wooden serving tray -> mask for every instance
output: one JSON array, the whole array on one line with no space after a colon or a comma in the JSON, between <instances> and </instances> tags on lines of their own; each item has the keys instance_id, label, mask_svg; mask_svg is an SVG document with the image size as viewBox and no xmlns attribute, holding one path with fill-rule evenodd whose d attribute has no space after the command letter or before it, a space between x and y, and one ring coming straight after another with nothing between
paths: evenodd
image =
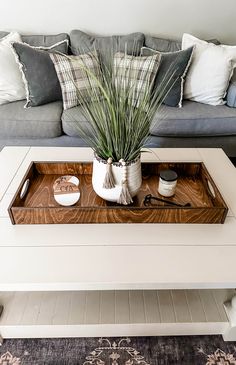
<instances>
[{"instance_id":1,"label":"wooden serving tray","mask_svg":"<svg viewBox=\"0 0 236 365\"><path fill-rule=\"evenodd\" d=\"M54 224L89 223L224 223L227 214L228 208L214 182L203 163L142 163L142 170L143 179L142 186L132 205L124 206L108 202L97 196L92 187L92 163L74 162L32 162L28 169L8 209L13 224ZM168 206L160 201L150 206L144 206L144 197L149 194L162 198L158 193L159 170L172 169L178 173L178 181L175 196L165 199L182 204L191 203L191 207L182 207ZM53 198L53 183L60 175L76 175L80 180L80 199L73 207L61 207ZM22 199L22 187L28 178L30 182L26 194Z\"/></svg>"}]
</instances>

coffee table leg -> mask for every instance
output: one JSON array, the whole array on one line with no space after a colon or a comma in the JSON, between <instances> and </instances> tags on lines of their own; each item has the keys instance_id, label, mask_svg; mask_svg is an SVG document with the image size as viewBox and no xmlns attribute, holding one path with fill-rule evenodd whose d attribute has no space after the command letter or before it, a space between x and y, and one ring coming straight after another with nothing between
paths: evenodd
<instances>
[{"instance_id":1,"label":"coffee table leg","mask_svg":"<svg viewBox=\"0 0 236 365\"><path fill-rule=\"evenodd\" d=\"M224 303L225 310L229 320L229 327L223 335L224 340L227 341L236 341L236 296L235 294L231 300Z\"/></svg>"}]
</instances>

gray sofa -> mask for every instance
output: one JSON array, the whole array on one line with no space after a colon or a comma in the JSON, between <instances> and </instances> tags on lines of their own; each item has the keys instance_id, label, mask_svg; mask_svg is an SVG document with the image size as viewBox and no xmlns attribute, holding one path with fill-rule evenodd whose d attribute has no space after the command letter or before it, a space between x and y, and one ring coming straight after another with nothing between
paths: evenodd
<instances>
[{"instance_id":1,"label":"gray sofa","mask_svg":"<svg viewBox=\"0 0 236 365\"><path fill-rule=\"evenodd\" d=\"M231 108L227 106L211 106L185 100L182 108L175 108L162 105L162 110L156 115L150 138L148 145L152 147L222 147L229 157L236 157L236 108ZM24 108L25 101L19 101L7 104L0 105L0 151L4 146L15 145L48 146L85 146L84 141L80 138L74 117L76 112L77 118L79 113L81 123L86 123L79 107L63 111L62 102L59 101L44 105L27 109ZM154 48L164 52L174 51L180 49L180 42L161 39L143 35L143 46ZM23 36L23 41L34 46L49 46L65 38L71 39L66 33L53 36ZM98 40L105 45L109 44L106 37L102 37ZM0 38L6 35L6 32L0 32ZM109 41L113 42L114 38L110 37Z\"/></svg>"}]
</instances>

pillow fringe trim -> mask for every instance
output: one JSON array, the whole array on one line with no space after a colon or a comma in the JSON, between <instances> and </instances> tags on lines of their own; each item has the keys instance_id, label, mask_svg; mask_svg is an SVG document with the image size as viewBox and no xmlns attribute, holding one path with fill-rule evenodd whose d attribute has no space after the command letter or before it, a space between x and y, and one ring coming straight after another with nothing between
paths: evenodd
<instances>
[{"instance_id":1,"label":"pillow fringe trim","mask_svg":"<svg viewBox=\"0 0 236 365\"><path fill-rule=\"evenodd\" d=\"M184 72L181 77L181 92L180 99L178 105L179 108L182 108L182 104L184 95L184 88L185 78L186 76L192 61L193 57L193 55L195 47L193 46L192 52L186 67Z\"/></svg>"},{"instance_id":2,"label":"pillow fringe trim","mask_svg":"<svg viewBox=\"0 0 236 365\"><path fill-rule=\"evenodd\" d=\"M25 87L26 95L26 99L27 101L25 105L24 106L25 109L31 107L28 105L30 101L29 88L27 80L25 76L25 74L23 70L23 64L22 64L18 55L15 49L14 48L13 43L18 43L16 42L12 42L11 45L10 44L12 50L15 57L16 62L19 67L19 69L21 73L23 82Z\"/></svg>"}]
</instances>

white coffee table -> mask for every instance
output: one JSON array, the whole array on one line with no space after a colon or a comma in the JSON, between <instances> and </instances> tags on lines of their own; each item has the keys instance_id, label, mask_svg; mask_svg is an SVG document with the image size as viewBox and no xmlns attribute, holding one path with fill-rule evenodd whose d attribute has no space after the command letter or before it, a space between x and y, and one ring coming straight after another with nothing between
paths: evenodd
<instances>
[{"instance_id":1,"label":"white coffee table","mask_svg":"<svg viewBox=\"0 0 236 365\"><path fill-rule=\"evenodd\" d=\"M155 149L151 152L143 154L143 161L203 161L230 209L224 225L174 224L118 224L62 225L12 225L7 212L7 208L28 166L31 161L92 161L92 152L89 148L5 147L0 154L0 254L1 258L0 271L0 300L4 305L5 309L0 321L0 333L5 337L93 336L124 335L187 334L225 333L225 339L232 339L233 324L228 321L222 303L232 297L236 286L236 170L221 149Z\"/></svg>"}]
</instances>

